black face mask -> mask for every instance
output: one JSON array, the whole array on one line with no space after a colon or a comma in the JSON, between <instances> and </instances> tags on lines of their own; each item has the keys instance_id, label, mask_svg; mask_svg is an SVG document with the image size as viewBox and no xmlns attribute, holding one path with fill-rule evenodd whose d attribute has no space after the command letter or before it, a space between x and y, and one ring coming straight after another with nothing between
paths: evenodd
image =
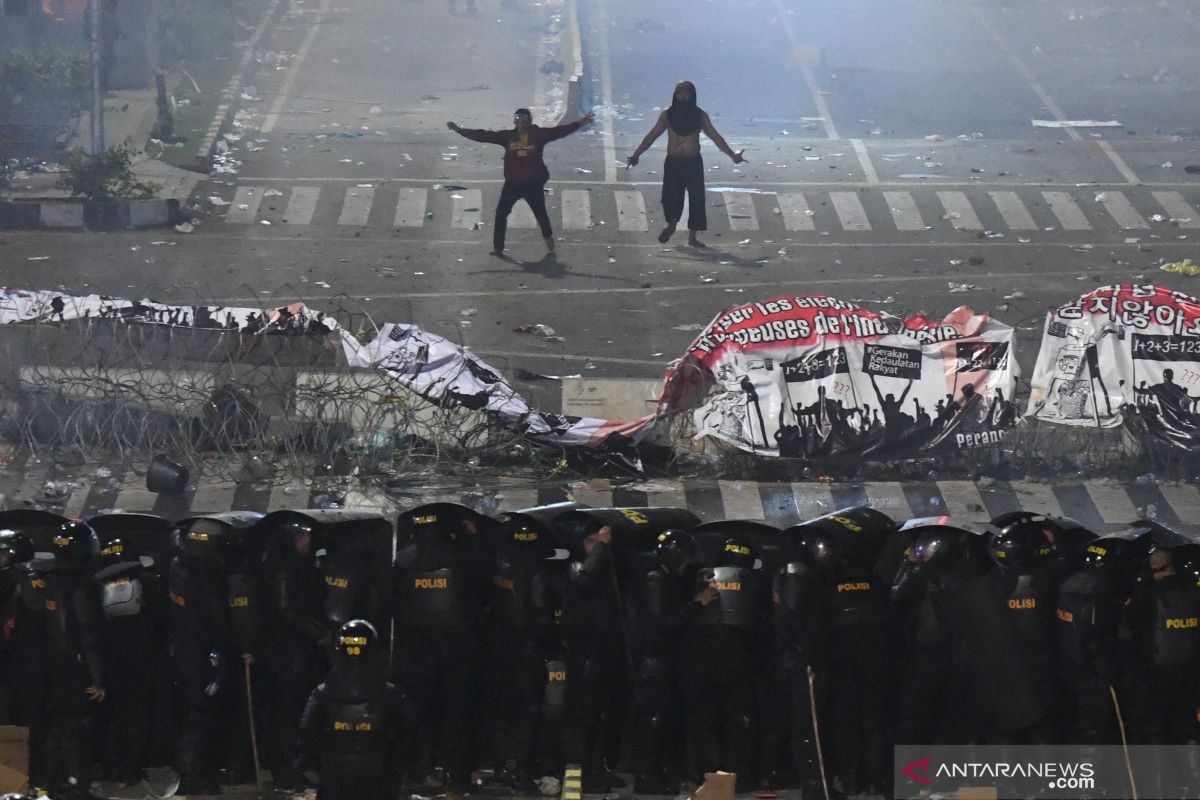
<instances>
[{"instance_id":1,"label":"black face mask","mask_svg":"<svg viewBox=\"0 0 1200 800\"><path fill-rule=\"evenodd\" d=\"M692 135L701 129L701 112L698 108L695 87L689 81L684 81L676 86L672 98L672 103L668 111L668 121L672 130L679 135ZM689 89L690 99L681 102L676 96L681 89Z\"/></svg>"}]
</instances>

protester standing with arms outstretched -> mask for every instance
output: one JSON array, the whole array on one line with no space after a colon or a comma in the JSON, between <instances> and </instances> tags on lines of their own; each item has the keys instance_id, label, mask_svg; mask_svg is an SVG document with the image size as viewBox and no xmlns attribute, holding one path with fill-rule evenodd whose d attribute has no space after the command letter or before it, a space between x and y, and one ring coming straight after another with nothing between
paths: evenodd
<instances>
[{"instance_id":1,"label":"protester standing with arms outstretched","mask_svg":"<svg viewBox=\"0 0 1200 800\"><path fill-rule=\"evenodd\" d=\"M668 134L667 155L664 166L662 196L662 204L667 224L658 237L660 242L666 243L673 234L682 215L684 193L687 192L689 203L688 244L694 247L704 247L697 234L707 228L707 222L704 198L704 169L700 149L699 134L702 130L716 146L736 163L743 163L742 151L734 152L713 126L708 114L697 106L695 85L688 81L681 81L675 87L671 106L661 112L656 123L633 153L627 159L627 166L636 166L640 155L648 149L665 130Z\"/></svg>"},{"instance_id":2,"label":"protester standing with arms outstretched","mask_svg":"<svg viewBox=\"0 0 1200 800\"><path fill-rule=\"evenodd\" d=\"M493 255L503 255L508 216L517 200L524 199L530 207L539 225L548 251L554 251L553 233L545 205L544 187L550 175L542 157L543 148L548 143L573 133L594 119L592 112L575 121L549 128L543 128L533 124L530 109L520 107L514 114L514 128L505 130L463 129L453 121L446 124L450 130L474 141L504 145L504 184L496 211L493 238Z\"/></svg>"}]
</instances>

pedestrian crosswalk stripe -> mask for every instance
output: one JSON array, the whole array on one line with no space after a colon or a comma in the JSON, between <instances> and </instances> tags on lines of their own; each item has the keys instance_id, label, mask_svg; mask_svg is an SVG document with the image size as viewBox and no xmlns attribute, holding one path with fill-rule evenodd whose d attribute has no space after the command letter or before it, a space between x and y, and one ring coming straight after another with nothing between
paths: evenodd
<instances>
[{"instance_id":1,"label":"pedestrian crosswalk stripe","mask_svg":"<svg viewBox=\"0 0 1200 800\"><path fill-rule=\"evenodd\" d=\"M786 229L792 231L815 231L815 226L812 213L804 194L799 192L780 193L777 198L784 224Z\"/></svg>"},{"instance_id":2,"label":"pedestrian crosswalk stripe","mask_svg":"<svg viewBox=\"0 0 1200 800\"><path fill-rule=\"evenodd\" d=\"M1124 487L1118 482L1106 480L1088 480L1084 485L1099 515L1103 520L1113 522L1132 522L1137 520L1139 516L1137 508L1130 499Z\"/></svg>"},{"instance_id":3,"label":"pedestrian crosswalk stripe","mask_svg":"<svg viewBox=\"0 0 1200 800\"><path fill-rule=\"evenodd\" d=\"M386 502L386 496L376 493L367 494L353 490L346 493L344 507L349 508L359 508L373 511L385 515L390 515L391 507L390 503Z\"/></svg>"},{"instance_id":4,"label":"pedestrian crosswalk stripe","mask_svg":"<svg viewBox=\"0 0 1200 800\"><path fill-rule=\"evenodd\" d=\"M648 484L644 484L640 487L648 493L647 501L650 505L664 507L687 508L688 504L682 483L678 481L656 481Z\"/></svg>"},{"instance_id":5,"label":"pedestrian crosswalk stripe","mask_svg":"<svg viewBox=\"0 0 1200 800\"><path fill-rule=\"evenodd\" d=\"M1200 523L1200 489L1193 485L1185 483L1160 483L1157 487L1178 518L1193 524Z\"/></svg>"},{"instance_id":6,"label":"pedestrian crosswalk stripe","mask_svg":"<svg viewBox=\"0 0 1200 800\"><path fill-rule=\"evenodd\" d=\"M569 496L576 502L596 508L604 508L611 507L613 503L613 493L611 489L595 489L586 483L580 482L579 486L573 486L570 491Z\"/></svg>"},{"instance_id":7,"label":"pedestrian crosswalk stripe","mask_svg":"<svg viewBox=\"0 0 1200 800\"><path fill-rule=\"evenodd\" d=\"M745 193L723 192L722 194L729 220L731 231L753 231L758 230L759 226L751 195Z\"/></svg>"},{"instance_id":8,"label":"pedestrian crosswalk stripe","mask_svg":"<svg viewBox=\"0 0 1200 800\"><path fill-rule=\"evenodd\" d=\"M398 201L394 219L394 227L419 227L424 224L428 198L427 190L422 187L404 187L399 190Z\"/></svg>"},{"instance_id":9,"label":"pedestrian crosswalk stripe","mask_svg":"<svg viewBox=\"0 0 1200 800\"><path fill-rule=\"evenodd\" d=\"M528 204L523 200L517 202L509 216L508 223L509 227L519 229L532 229L537 227L537 223L532 211Z\"/></svg>"},{"instance_id":10,"label":"pedestrian crosswalk stripe","mask_svg":"<svg viewBox=\"0 0 1200 800\"><path fill-rule=\"evenodd\" d=\"M465 189L454 192L451 225L455 228L475 229L482 223L482 191L477 189Z\"/></svg>"},{"instance_id":11,"label":"pedestrian crosswalk stripe","mask_svg":"<svg viewBox=\"0 0 1200 800\"><path fill-rule=\"evenodd\" d=\"M955 191L938 191L937 195L945 210L954 228L960 230L978 231L984 229L968 199L964 193Z\"/></svg>"},{"instance_id":12,"label":"pedestrian crosswalk stripe","mask_svg":"<svg viewBox=\"0 0 1200 800\"><path fill-rule=\"evenodd\" d=\"M79 518L83 516L85 503L89 494L88 489L91 483L85 480L81 486L73 490L63 511L63 515L70 518Z\"/></svg>"},{"instance_id":13,"label":"pedestrian crosswalk stripe","mask_svg":"<svg viewBox=\"0 0 1200 800\"><path fill-rule=\"evenodd\" d=\"M496 487L498 491L499 508L508 511L535 507L539 504L538 497L538 492L536 488L514 485L503 485Z\"/></svg>"},{"instance_id":14,"label":"pedestrian crosswalk stripe","mask_svg":"<svg viewBox=\"0 0 1200 800\"><path fill-rule=\"evenodd\" d=\"M210 482L206 481L199 483L191 503L191 510L198 513L219 513L231 509L237 488L237 484L233 482Z\"/></svg>"},{"instance_id":15,"label":"pedestrian crosswalk stripe","mask_svg":"<svg viewBox=\"0 0 1200 800\"><path fill-rule=\"evenodd\" d=\"M644 199L640 191L632 190L616 190L614 194L617 206L619 230L644 232L648 230L648 223Z\"/></svg>"},{"instance_id":16,"label":"pedestrian crosswalk stripe","mask_svg":"<svg viewBox=\"0 0 1200 800\"><path fill-rule=\"evenodd\" d=\"M828 513L834 510L831 492L828 484L818 483L794 483L792 487L798 513L801 518L808 519Z\"/></svg>"},{"instance_id":17,"label":"pedestrian crosswalk stripe","mask_svg":"<svg viewBox=\"0 0 1200 800\"><path fill-rule=\"evenodd\" d=\"M1091 226L1083 212L1075 202L1068 192L1054 191L1043 191L1042 195L1046 200L1055 216L1065 230L1090 230Z\"/></svg>"},{"instance_id":18,"label":"pedestrian crosswalk stripe","mask_svg":"<svg viewBox=\"0 0 1200 800\"><path fill-rule=\"evenodd\" d=\"M1099 194L1098 199L1117 223L1121 229L1142 229L1150 227L1148 223L1135 209L1124 193L1116 191L1107 191Z\"/></svg>"},{"instance_id":19,"label":"pedestrian crosswalk stripe","mask_svg":"<svg viewBox=\"0 0 1200 800\"><path fill-rule=\"evenodd\" d=\"M913 231L925 230L925 225L913 196L910 192L902 191L884 191L884 196L898 230Z\"/></svg>"},{"instance_id":20,"label":"pedestrian crosswalk stripe","mask_svg":"<svg viewBox=\"0 0 1200 800\"><path fill-rule=\"evenodd\" d=\"M353 187L346 190L341 212L338 222L340 226L352 226L363 227L367 225L374 198L375 191L373 187Z\"/></svg>"},{"instance_id":21,"label":"pedestrian crosswalk stripe","mask_svg":"<svg viewBox=\"0 0 1200 800\"><path fill-rule=\"evenodd\" d=\"M983 499L975 483L970 481L939 481L938 485L946 506L947 513L951 516L965 521L984 522L988 521L990 517L984 504Z\"/></svg>"},{"instance_id":22,"label":"pedestrian crosswalk stripe","mask_svg":"<svg viewBox=\"0 0 1200 800\"><path fill-rule=\"evenodd\" d=\"M1027 483L1022 485L1016 490L1023 509L1052 516L1062 516L1062 509L1060 503L1051 486L1046 484Z\"/></svg>"},{"instance_id":23,"label":"pedestrian crosswalk stripe","mask_svg":"<svg viewBox=\"0 0 1200 800\"><path fill-rule=\"evenodd\" d=\"M725 518L730 519L759 520L765 519L763 507L756 482L724 481L719 481L720 491L725 510Z\"/></svg>"},{"instance_id":24,"label":"pedestrian crosswalk stripe","mask_svg":"<svg viewBox=\"0 0 1200 800\"><path fill-rule=\"evenodd\" d=\"M1038 226L1016 192L1008 191L989 191L988 193L1010 230L1036 230Z\"/></svg>"},{"instance_id":25,"label":"pedestrian crosswalk stripe","mask_svg":"<svg viewBox=\"0 0 1200 800\"><path fill-rule=\"evenodd\" d=\"M307 225L311 223L319 199L320 189L316 187L296 186L291 189L289 200L284 212L283 223L291 225Z\"/></svg>"},{"instance_id":26,"label":"pedestrian crosswalk stripe","mask_svg":"<svg viewBox=\"0 0 1200 800\"><path fill-rule=\"evenodd\" d=\"M149 491L145 485L144 478L140 478L135 474L126 475L127 480L116 499L117 506L127 511L151 511L155 506L158 495Z\"/></svg>"},{"instance_id":27,"label":"pedestrian crosswalk stripe","mask_svg":"<svg viewBox=\"0 0 1200 800\"><path fill-rule=\"evenodd\" d=\"M591 197L591 192L586 190L565 190L561 193L562 201L562 227L566 230L586 230L592 227L591 207L590 203Z\"/></svg>"},{"instance_id":28,"label":"pedestrian crosswalk stripe","mask_svg":"<svg viewBox=\"0 0 1200 800\"><path fill-rule=\"evenodd\" d=\"M913 517L908 499L900 483L894 482L866 482L864 487L868 503L873 507L883 512L899 522Z\"/></svg>"},{"instance_id":29,"label":"pedestrian crosswalk stripe","mask_svg":"<svg viewBox=\"0 0 1200 800\"><path fill-rule=\"evenodd\" d=\"M835 191L829 193L835 210L843 228L852 231L864 231L871 230L871 225L856 192Z\"/></svg>"},{"instance_id":30,"label":"pedestrian crosswalk stripe","mask_svg":"<svg viewBox=\"0 0 1200 800\"><path fill-rule=\"evenodd\" d=\"M1155 191L1151 194L1172 219L1182 228L1193 229L1200 228L1200 215L1191 205L1186 202L1181 193L1174 191Z\"/></svg>"},{"instance_id":31,"label":"pedestrian crosswalk stripe","mask_svg":"<svg viewBox=\"0 0 1200 800\"><path fill-rule=\"evenodd\" d=\"M236 191L231 205L225 217L227 222L238 224L254 223L257 218L259 208L263 198L264 188L255 186L239 186Z\"/></svg>"}]
</instances>

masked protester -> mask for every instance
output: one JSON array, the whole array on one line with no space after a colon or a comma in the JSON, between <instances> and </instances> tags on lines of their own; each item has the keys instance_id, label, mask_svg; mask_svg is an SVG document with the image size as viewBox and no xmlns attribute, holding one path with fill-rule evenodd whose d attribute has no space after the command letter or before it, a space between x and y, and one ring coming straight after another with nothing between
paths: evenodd
<instances>
[{"instance_id":1,"label":"masked protester","mask_svg":"<svg viewBox=\"0 0 1200 800\"><path fill-rule=\"evenodd\" d=\"M236 708L235 695L239 693L242 656L239 640L231 622L225 570L231 547L230 536L220 523L202 518L192 522L181 536L179 553L171 561L168 576L168 632L172 659L183 702L181 725L176 766L181 776L180 795L220 793L217 771L222 731L230 721L230 708Z\"/></svg>"},{"instance_id":2,"label":"masked protester","mask_svg":"<svg viewBox=\"0 0 1200 800\"><path fill-rule=\"evenodd\" d=\"M491 751L502 764L502 780L520 790L532 789L534 775L558 771L557 765L547 765L539 734L549 674L546 663L563 651L556 616L561 613L562 583L546 560L552 549L541 541L541 532L518 519L506 523L507 540L499 549L493 580L486 647L488 670L485 703L489 710L487 720L492 735Z\"/></svg>"},{"instance_id":3,"label":"masked protester","mask_svg":"<svg viewBox=\"0 0 1200 800\"><path fill-rule=\"evenodd\" d=\"M401 529L411 531L411 539L398 551L395 577L396 667L398 681L413 707L416 724L409 761L410 780L433 783L438 768L442 768L446 787L459 793L469 787L474 726L472 711L477 705L476 675L481 622L492 562L477 521L465 515L466 510L423 507L401 516Z\"/></svg>"},{"instance_id":4,"label":"masked protester","mask_svg":"<svg viewBox=\"0 0 1200 800\"><path fill-rule=\"evenodd\" d=\"M549 178L549 172L542 158L543 147L551 142L573 133L593 121L594 115L591 111L580 119L550 128L543 128L533 124L531 112L526 108L518 108L514 114L514 128L510 130L465 129L453 122L447 122L448 129L473 141L496 144L506 148L503 161L504 183L496 210L493 232L493 255L503 255L508 217L517 200L526 200L538 223L547 249L552 253L555 248L552 227L546 210L544 188Z\"/></svg>"},{"instance_id":5,"label":"masked protester","mask_svg":"<svg viewBox=\"0 0 1200 800\"><path fill-rule=\"evenodd\" d=\"M688 244L694 247L704 247L698 235L707 228L703 162L700 152L699 133L703 132L713 143L735 163L743 163L742 151L734 152L714 127L708 114L697 106L696 89L691 81L681 81L675 86L670 107L661 112L654 126L627 160L628 166L636 166L641 154L651 147L664 131L668 133L667 157L664 163L662 195L662 205L667 224L657 239L665 244L674 233L682 215L684 196L686 191L689 205Z\"/></svg>"},{"instance_id":6,"label":"masked protester","mask_svg":"<svg viewBox=\"0 0 1200 800\"><path fill-rule=\"evenodd\" d=\"M149 750L153 683L157 656L164 644L159 637L165 610L158 602L160 598L157 577L142 564L131 544L117 538L110 541L101 548L100 568L94 576L100 590L103 619L104 658L108 669L107 730L102 739L106 747L105 760L112 780L127 785L140 781Z\"/></svg>"},{"instance_id":7,"label":"masked protester","mask_svg":"<svg viewBox=\"0 0 1200 800\"><path fill-rule=\"evenodd\" d=\"M48 687L46 682L49 660L49 646L46 601L48 560L34 561L34 547L28 536L19 530L0 530L0 541L7 563L3 573L14 583L11 629L7 639L7 656L4 675L4 689L8 698L9 723L29 728L29 778L31 787L47 788L49 784L45 756Z\"/></svg>"},{"instance_id":8,"label":"masked protester","mask_svg":"<svg viewBox=\"0 0 1200 800\"><path fill-rule=\"evenodd\" d=\"M301 716L307 698L326 670L327 655L325 649L331 638L325 619L325 583L317 564L314 527L304 522L288 521L273 531L274 537L264 558L263 573L268 598L267 609L268 627L260 662L270 676L268 706L264 736L267 747L267 762L276 790L302 791L309 783L298 768L297 735Z\"/></svg>"},{"instance_id":9,"label":"masked protester","mask_svg":"<svg viewBox=\"0 0 1200 800\"><path fill-rule=\"evenodd\" d=\"M103 620L99 593L93 579L95 560L99 554L99 540L95 532L86 524L71 522L63 525L53 537L54 558L47 573L46 606L49 635L49 693L46 761L52 795L70 800L85 800L91 797L93 725L106 694L102 646Z\"/></svg>"},{"instance_id":10,"label":"masked protester","mask_svg":"<svg viewBox=\"0 0 1200 800\"><path fill-rule=\"evenodd\" d=\"M594 523L575 532L563 607L563 623L567 648L566 710L567 716L567 762L581 764L584 792L602 793L626 786L609 768L604 755L605 745L618 736L622 726L627 667L621 608L610 526Z\"/></svg>"},{"instance_id":11,"label":"masked protester","mask_svg":"<svg viewBox=\"0 0 1200 800\"><path fill-rule=\"evenodd\" d=\"M756 745L754 663L762 626L767 620L767 592L760 564L748 536L728 536L715 559L697 573L695 591L700 594L710 587L715 589L718 597L703 605L697 619L684 635L683 682L693 780L709 771L725 770L751 780Z\"/></svg>"},{"instance_id":12,"label":"masked protester","mask_svg":"<svg viewBox=\"0 0 1200 800\"><path fill-rule=\"evenodd\" d=\"M334 641L334 665L328 676L310 695L300 724L301 748L305 761L320 772L317 800L394 800L402 771L404 738L407 714L402 694L387 679L386 653L378 652L383 642L373 626L364 620L353 620L341 625Z\"/></svg>"}]
</instances>

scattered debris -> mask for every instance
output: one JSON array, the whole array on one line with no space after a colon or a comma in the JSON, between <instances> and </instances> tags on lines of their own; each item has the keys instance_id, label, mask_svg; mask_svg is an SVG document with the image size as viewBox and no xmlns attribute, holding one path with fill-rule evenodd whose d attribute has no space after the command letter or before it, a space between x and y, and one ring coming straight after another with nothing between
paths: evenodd
<instances>
[{"instance_id":1,"label":"scattered debris","mask_svg":"<svg viewBox=\"0 0 1200 800\"><path fill-rule=\"evenodd\" d=\"M1116 120L1101 121L1088 119L1080 120L1041 120L1036 119L1031 120L1033 127L1052 128L1084 128L1107 127L1122 127L1122 123Z\"/></svg>"},{"instance_id":2,"label":"scattered debris","mask_svg":"<svg viewBox=\"0 0 1200 800\"><path fill-rule=\"evenodd\" d=\"M1191 277L1195 276L1200 273L1200 265L1194 264L1190 258L1186 258L1181 261L1166 263L1159 268L1163 271L1180 274Z\"/></svg>"},{"instance_id":3,"label":"scattered debris","mask_svg":"<svg viewBox=\"0 0 1200 800\"><path fill-rule=\"evenodd\" d=\"M1026 297L1025 293L1020 290L1016 290L1009 294L1004 296L1004 299L1007 300L1022 299Z\"/></svg>"},{"instance_id":4,"label":"scattered debris","mask_svg":"<svg viewBox=\"0 0 1200 800\"><path fill-rule=\"evenodd\" d=\"M176 232L183 234L191 234L194 230L194 226L188 222L184 222L175 225L174 228Z\"/></svg>"},{"instance_id":5,"label":"scattered debris","mask_svg":"<svg viewBox=\"0 0 1200 800\"><path fill-rule=\"evenodd\" d=\"M962 283L960 284L948 281L949 293L965 293L969 291L978 289L978 285L967 283Z\"/></svg>"}]
</instances>

